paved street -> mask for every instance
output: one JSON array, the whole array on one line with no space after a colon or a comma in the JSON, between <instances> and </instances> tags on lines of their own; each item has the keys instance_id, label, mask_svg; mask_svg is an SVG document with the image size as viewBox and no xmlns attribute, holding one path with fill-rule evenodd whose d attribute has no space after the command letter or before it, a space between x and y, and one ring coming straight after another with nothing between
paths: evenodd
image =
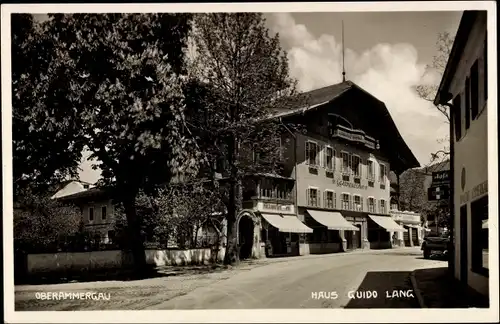
<instances>
[{"instance_id":1,"label":"paved street","mask_svg":"<svg viewBox=\"0 0 500 324\"><path fill-rule=\"evenodd\" d=\"M78 283L38 286L16 286L16 310L57 310L166 309L277 308L407 308L419 307L415 294L396 298L388 298L386 294L392 295L400 291L406 292L412 288L409 278L410 272L415 269L443 267L447 266L447 262L436 260L424 260L418 247L398 249L310 256L266 261L245 265L240 268L202 275L198 274L174 277L162 277L138 281L120 282ZM34 293L43 291L64 292L94 291L110 294L110 300L37 300ZM349 297L349 291L357 291L377 293L377 298L354 299Z\"/></svg>"}]
</instances>

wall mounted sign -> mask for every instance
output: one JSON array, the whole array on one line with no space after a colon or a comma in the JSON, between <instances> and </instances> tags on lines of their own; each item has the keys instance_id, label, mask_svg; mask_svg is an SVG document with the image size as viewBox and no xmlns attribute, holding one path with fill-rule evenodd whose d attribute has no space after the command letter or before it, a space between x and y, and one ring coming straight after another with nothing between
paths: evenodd
<instances>
[{"instance_id":1,"label":"wall mounted sign","mask_svg":"<svg viewBox=\"0 0 500 324\"><path fill-rule=\"evenodd\" d=\"M264 209L273 210L286 211L290 211L291 209L290 205L283 205L275 203L264 203L263 206Z\"/></svg>"},{"instance_id":2,"label":"wall mounted sign","mask_svg":"<svg viewBox=\"0 0 500 324\"><path fill-rule=\"evenodd\" d=\"M438 200L449 199L449 194L450 194L448 185L439 185L437 186L433 186L429 188L428 189L428 201L434 201Z\"/></svg>"},{"instance_id":3,"label":"wall mounted sign","mask_svg":"<svg viewBox=\"0 0 500 324\"><path fill-rule=\"evenodd\" d=\"M357 189L361 189L365 190L369 187L367 185L363 185L355 183L342 180L337 180L336 184L340 187L348 187Z\"/></svg>"},{"instance_id":4,"label":"wall mounted sign","mask_svg":"<svg viewBox=\"0 0 500 324\"><path fill-rule=\"evenodd\" d=\"M449 170L445 170L447 171L432 172L432 183L435 184L449 184L450 182L450 174Z\"/></svg>"}]
</instances>

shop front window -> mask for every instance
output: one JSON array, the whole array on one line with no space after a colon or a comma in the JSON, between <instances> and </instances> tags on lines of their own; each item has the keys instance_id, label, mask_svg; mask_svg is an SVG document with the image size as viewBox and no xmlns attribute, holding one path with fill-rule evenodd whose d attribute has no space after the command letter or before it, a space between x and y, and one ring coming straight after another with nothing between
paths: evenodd
<instances>
[{"instance_id":1,"label":"shop front window","mask_svg":"<svg viewBox=\"0 0 500 324\"><path fill-rule=\"evenodd\" d=\"M484 275L488 275L489 269L489 265L488 261L489 257L489 245L488 238L489 234L488 213L488 195L471 203L471 227L472 233L471 237L472 249L472 271Z\"/></svg>"}]
</instances>

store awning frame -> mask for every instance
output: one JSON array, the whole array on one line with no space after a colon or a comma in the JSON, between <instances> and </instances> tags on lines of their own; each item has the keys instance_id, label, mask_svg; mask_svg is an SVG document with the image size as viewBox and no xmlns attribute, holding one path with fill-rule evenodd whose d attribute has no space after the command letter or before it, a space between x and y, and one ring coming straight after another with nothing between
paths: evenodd
<instances>
[{"instance_id":1,"label":"store awning frame","mask_svg":"<svg viewBox=\"0 0 500 324\"><path fill-rule=\"evenodd\" d=\"M403 227L399 225L389 216L382 216L368 215L370 219L372 219L376 224L385 229L389 232L393 231L406 232L407 230L403 228Z\"/></svg>"},{"instance_id":2,"label":"store awning frame","mask_svg":"<svg viewBox=\"0 0 500 324\"><path fill-rule=\"evenodd\" d=\"M326 227L330 230L346 230L359 231L359 228L353 225L342 216L340 212L332 212L312 210L306 210L309 215L315 220L319 223Z\"/></svg>"},{"instance_id":3,"label":"store awning frame","mask_svg":"<svg viewBox=\"0 0 500 324\"><path fill-rule=\"evenodd\" d=\"M296 216L292 215L271 214L265 213L261 213L262 217L272 226L279 230L280 232L287 233L298 233L302 234L307 233L312 233L313 229L310 228L300 221Z\"/></svg>"}]
</instances>

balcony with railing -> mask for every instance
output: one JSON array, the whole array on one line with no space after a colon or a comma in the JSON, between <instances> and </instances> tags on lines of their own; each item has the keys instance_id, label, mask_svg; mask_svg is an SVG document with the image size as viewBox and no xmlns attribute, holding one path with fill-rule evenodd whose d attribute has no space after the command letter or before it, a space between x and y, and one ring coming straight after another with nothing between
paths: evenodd
<instances>
[{"instance_id":1,"label":"balcony with railing","mask_svg":"<svg viewBox=\"0 0 500 324\"><path fill-rule=\"evenodd\" d=\"M330 128L330 134L333 138L337 138L349 141L363 146L373 150L379 149L379 145L377 140L367 135L364 131L357 129L352 129L338 124L335 126Z\"/></svg>"},{"instance_id":2,"label":"balcony with railing","mask_svg":"<svg viewBox=\"0 0 500 324\"><path fill-rule=\"evenodd\" d=\"M264 212L288 214L294 214L295 210L293 194L294 182L294 178L288 178L275 175L265 174L257 174L253 176L251 181L247 181L244 189L243 206L245 208L257 211Z\"/></svg>"}]
</instances>

